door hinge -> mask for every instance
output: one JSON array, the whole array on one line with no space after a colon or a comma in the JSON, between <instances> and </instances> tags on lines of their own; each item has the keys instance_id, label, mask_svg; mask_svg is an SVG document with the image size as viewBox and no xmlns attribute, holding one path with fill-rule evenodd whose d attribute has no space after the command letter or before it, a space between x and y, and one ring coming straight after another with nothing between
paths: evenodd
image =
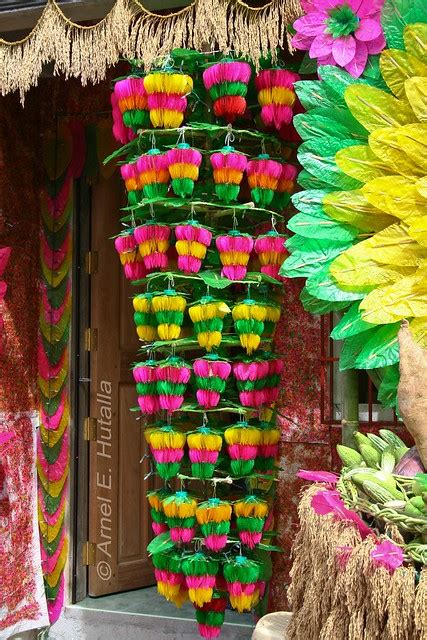
<instances>
[{"instance_id":1,"label":"door hinge","mask_svg":"<svg viewBox=\"0 0 427 640\"><path fill-rule=\"evenodd\" d=\"M96 544L88 541L83 544L82 553L82 562L83 566L91 566L95 565L96 559Z\"/></svg>"},{"instance_id":2,"label":"door hinge","mask_svg":"<svg viewBox=\"0 0 427 640\"><path fill-rule=\"evenodd\" d=\"M84 420L84 424L83 435L85 441L97 441L97 418L86 417Z\"/></svg>"},{"instance_id":3,"label":"door hinge","mask_svg":"<svg viewBox=\"0 0 427 640\"><path fill-rule=\"evenodd\" d=\"M89 251L86 253L85 260L85 270L88 275L92 275L98 272L98 252L93 251Z\"/></svg>"},{"instance_id":4,"label":"door hinge","mask_svg":"<svg viewBox=\"0 0 427 640\"><path fill-rule=\"evenodd\" d=\"M96 351L97 351L98 341L98 329L88 328L85 331L85 350L89 352Z\"/></svg>"}]
</instances>

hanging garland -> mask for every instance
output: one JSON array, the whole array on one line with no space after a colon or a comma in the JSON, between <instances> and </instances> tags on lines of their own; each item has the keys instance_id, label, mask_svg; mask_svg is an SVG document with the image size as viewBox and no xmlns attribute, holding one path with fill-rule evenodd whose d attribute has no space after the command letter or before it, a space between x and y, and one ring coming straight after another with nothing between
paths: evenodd
<instances>
[{"instance_id":1,"label":"hanging garland","mask_svg":"<svg viewBox=\"0 0 427 640\"><path fill-rule=\"evenodd\" d=\"M64 569L68 552L68 533L64 522L67 499L67 483L69 468L69 426L70 418L68 385L69 365L68 348L71 312L71 238L72 182L82 171L84 156L84 132L80 125L70 124L73 154L59 190L55 192L54 179L48 185L42 199L42 231L40 251L42 272L41 297L39 324L40 331L38 349L38 382L40 398L40 426L37 444L37 468L39 484L39 497L38 504L42 562L50 623L54 623L58 618L63 607L65 582Z\"/></svg>"},{"instance_id":2,"label":"hanging garland","mask_svg":"<svg viewBox=\"0 0 427 640\"><path fill-rule=\"evenodd\" d=\"M260 59L269 55L276 56L276 51L288 42L286 27L301 13L300 0L272 0L263 7L253 9L242 0L194 0L189 6L168 15L151 13L137 0L117 0L108 14L94 26L79 25L68 19L56 0L47 0L45 7L37 23L30 33L21 40L10 42L0 38L0 89L2 94L19 91L22 102L27 91L38 83L44 66L51 62L55 63L55 70L68 77L80 77L83 85L103 80L109 67L117 64L120 58L138 59L144 68L150 69L157 58L166 55L175 48L190 48L202 51L208 41L212 48L227 53L231 51L248 58L257 64ZM117 106L130 114L125 117L127 123L136 115L137 121L145 107L138 101L137 116L134 109L126 110L124 104ZM117 92L121 99L128 98L133 89L127 84Z\"/></svg>"},{"instance_id":3,"label":"hanging garland","mask_svg":"<svg viewBox=\"0 0 427 640\"><path fill-rule=\"evenodd\" d=\"M141 340L140 359L133 370L146 439L156 472L164 486L148 495L156 538L147 547L153 558L159 593L179 606L186 597L193 603L202 637L218 637L227 601L239 612L254 610L264 597L269 576L263 555L273 550L272 509L280 429L276 428L274 406L278 396L283 362L272 350L272 339L281 311L281 281L278 272L286 255L285 236L276 229L276 221L284 216L298 168L283 161L285 153L277 136L254 129L232 129L231 121L238 123L243 114L241 98L254 91L251 65L240 60L209 59L192 51L178 51L144 77L137 69L148 97L147 104L153 129L143 130L123 111L121 127L116 110L115 126L119 138L128 142L111 157L122 156L121 173L128 195L128 207L122 221L124 229L114 242L127 278L129 264L137 264L140 255L146 272L134 284L145 289L133 299L137 332ZM298 76L289 74L287 92L289 106L296 100L292 82ZM130 123L135 139L122 131ZM201 99L202 81L210 95ZM196 120L203 110L204 122Z\"/></svg>"}]
</instances>

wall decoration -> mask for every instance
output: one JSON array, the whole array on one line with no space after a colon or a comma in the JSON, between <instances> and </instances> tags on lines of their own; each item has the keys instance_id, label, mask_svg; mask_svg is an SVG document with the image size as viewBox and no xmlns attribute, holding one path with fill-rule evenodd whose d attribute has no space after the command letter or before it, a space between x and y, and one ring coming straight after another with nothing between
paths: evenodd
<instances>
[{"instance_id":1,"label":"wall decoration","mask_svg":"<svg viewBox=\"0 0 427 640\"><path fill-rule=\"evenodd\" d=\"M42 196L42 234L40 251L42 278L42 291L39 322L40 332L38 349L39 359L40 426L37 447L37 465L39 484L39 522L43 568L50 623L54 623L62 611L65 587L64 570L68 553L68 535L64 521L68 483L69 461L69 423L70 417L68 384L69 364L68 349L71 313L71 257L72 253L71 224L73 182L82 172L85 155L84 130L81 124L71 123L67 127L68 143L71 147L68 165L57 176L57 164L54 158L50 160L55 171ZM56 130L53 152L57 154L58 136L62 131Z\"/></svg>"},{"instance_id":2,"label":"wall decoration","mask_svg":"<svg viewBox=\"0 0 427 640\"><path fill-rule=\"evenodd\" d=\"M47 626L49 621L41 569L44 557L40 550L38 535L37 510L36 443L36 430L38 423L37 412L13 413L2 412L0 416L0 554L1 558L0 567L1 602L0 607L0 636L6 637L29 630Z\"/></svg>"},{"instance_id":3,"label":"wall decoration","mask_svg":"<svg viewBox=\"0 0 427 640\"><path fill-rule=\"evenodd\" d=\"M3 338L4 324L3 315L1 311L3 301L5 297L7 289L7 283L3 278L0 282L0 356L3 349ZM9 247L2 247L0 250L0 277L2 276L7 265L10 256L11 248Z\"/></svg>"},{"instance_id":4,"label":"wall decoration","mask_svg":"<svg viewBox=\"0 0 427 640\"><path fill-rule=\"evenodd\" d=\"M240 613L258 607L265 596L269 573L259 554L274 550L273 516L275 463L280 435L273 406L278 397L283 360L272 350L273 333L280 318L281 286L277 273L285 256L285 237L275 229L284 216L283 199L275 211L272 204L286 158L290 153L275 135L257 130L251 123L246 130L238 128L240 117L251 120L230 98L244 98L253 71L246 62L211 56L203 73L206 57L191 51L175 51L143 80L150 95L156 77L190 88L200 86L201 75L210 95L202 97L207 121L199 122L201 97L195 92L185 96L187 109L172 127L166 129L164 119L150 119L156 128L140 131L137 137L111 156L123 156L122 172L130 204L122 221L126 227L117 246L123 264L135 250L131 234L146 265L146 276L133 284L144 291L134 297L135 320L141 341L140 360L134 369L138 398L155 471L163 481L163 495L150 493L149 501L158 535L148 546L159 581L159 593L180 604L186 593L194 607L203 637L217 637L223 620L224 606L215 611L215 604L228 599ZM148 178L135 195L135 186L124 167L129 165L146 171ZM164 176L165 166L154 162L145 168L146 158L172 158L174 170ZM286 174L288 193L293 189L292 173ZM184 164L186 173L174 174L178 164ZM192 144L183 143L184 135Z\"/></svg>"},{"instance_id":5,"label":"wall decoration","mask_svg":"<svg viewBox=\"0 0 427 640\"><path fill-rule=\"evenodd\" d=\"M340 357L340 368L374 369L380 381L379 400L387 406L396 407L399 353L397 335L400 319L408 318L415 338L422 346L426 344L427 301L425 288L426 236L426 203L423 185L426 169L423 159L427 143L424 121L426 109L421 93L424 80L421 69L425 69L424 52L427 41L425 5L410 11L416 24L405 24L407 13L403 13L404 21L398 22L391 2L386 1L383 13L384 34L393 46L400 32L399 48L385 49L380 57L381 78L356 81L344 71L329 66L319 67L320 80L297 83L297 93L308 112L295 117L295 125L304 141L297 154L304 169L298 177L304 190L292 197L298 212L287 225L296 235L286 243L290 254L281 271L283 276L307 278L301 297L305 308L316 314L338 309L346 312L332 333L332 338L344 341ZM316 92L324 97L320 109Z\"/></svg>"}]
</instances>

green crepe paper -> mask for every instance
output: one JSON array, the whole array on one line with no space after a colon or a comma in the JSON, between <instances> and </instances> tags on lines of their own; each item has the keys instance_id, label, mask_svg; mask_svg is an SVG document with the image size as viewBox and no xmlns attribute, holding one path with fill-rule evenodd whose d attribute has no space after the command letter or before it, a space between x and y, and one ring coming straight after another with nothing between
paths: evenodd
<instances>
[{"instance_id":1,"label":"green crepe paper","mask_svg":"<svg viewBox=\"0 0 427 640\"><path fill-rule=\"evenodd\" d=\"M265 378L261 378L253 381L249 380L236 380L237 387L239 391L247 391L258 390L263 389L266 385Z\"/></svg>"},{"instance_id":2,"label":"green crepe paper","mask_svg":"<svg viewBox=\"0 0 427 640\"><path fill-rule=\"evenodd\" d=\"M296 193L292 197L292 204L298 211L314 216L320 216L324 215L323 203L323 199L331 190L321 190L313 189Z\"/></svg>"},{"instance_id":3,"label":"green crepe paper","mask_svg":"<svg viewBox=\"0 0 427 640\"><path fill-rule=\"evenodd\" d=\"M290 204L291 194L286 192L280 192L276 191L274 195L272 203L272 207L281 211Z\"/></svg>"},{"instance_id":4,"label":"green crepe paper","mask_svg":"<svg viewBox=\"0 0 427 640\"><path fill-rule=\"evenodd\" d=\"M150 124L149 110L133 109L127 111L123 113L123 123L128 127L134 130L135 133L139 129L143 129L147 128Z\"/></svg>"},{"instance_id":5,"label":"green crepe paper","mask_svg":"<svg viewBox=\"0 0 427 640\"><path fill-rule=\"evenodd\" d=\"M258 187L251 189L252 200L262 207L267 208L272 202L275 192L275 191L271 189L267 189Z\"/></svg>"},{"instance_id":6,"label":"green crepe paper","mask_svg":"<svg viewBox=\"0 0 427 640\"><path fill-rule=\"evenodd\" d=\"M254 532L258 533L262 531L264 524L265 520L264 518L250 517L237 517L236 521L238 530L241 531L245 531Z\"/></svg>"},{"instance_id":7,"label":"green crepe paper","mask_svg":"<svg viewBox=\"0 0 427 640\"><path fill-rule=\"evenodd\" d=\"M181 462L171 463L156 463L156 469L162 479L169 480L175 477L179 473L180 467Z\"/></svg>"},{"instance_id":8,"label":"green crepe paper","mask_svg":"<svg viewBox=\"0 0 427 640\"><path fill-rule=\"evenodd\" d=\"M303 166L305 170L314 175L317 180L319 179L335 188L342 190L348 190L360 188L364 184L346 175L336 164L334 156L328 157L320 157L317 155L309 152L299 151L297 155L299 161Z\"/></svg>"},{"instance_id":9,"label":"green crepe paper","mask_svg":"<svg viewBox=\"0 0 427 640\"><path fill-rule=\"evenodd\" d=\"M383 367L395 364L399 362L399 345L397 336L400 326L400 322L380 326L374 330L358 355L354 366L357 368L370 369Z\"/></svg>"},{"instance_id":10,"label":"green crepe paper","mask_svg":"<svg viewBox=\"0 0 427 640\"><path fill-rule=\"evenodd\" d=\"M157 383L158 382L155 381L151 382L144 382L142 383L140 382L136 384L136 390L138 395L155 395L157 390Z\"/></svg>"},{"instance_id":11,"label":"green crepe paper","mask_svg":"<svg viewBox=\"0 0 427 640\"><path fill-rule=\"evenodd\" d=\"M182 558L177 552L173 551L163 552L158 552L154 551L151 558L154 566L157 569L170 571L174 573L180 573L182 570ZM166 534L162 534L153 540L151 544L153 544L157 538L160 538L165 535L169 538L169 534L166 531ZM164 543L163 538L160 542L163 549Z\"/></svg>"},{"instance_id":12,"label":"green crepe paper","mask_svg":"<svg viewBox=\"0 0 427 640\"><path fill-rule=\"evenodd\" d=\"M206 537L213 534L220 535L225 535L229 533L230 529L230 521L223 521L221 522L209 522L205 524L201 525L201 530L204 536Z\"/></svg>"},{"instance_id":13,"label":"green crepe paper","mask_svg":"<svg viewBox=\"0 0 427 640\"><path fill-rule=\"evenodd\" d=\"M64 223L61 228L52 231L43 223L43 234L51 250L54 251L58 250L62 245L66 237L70 230L69 224ZM68 218L66 222L70 221L68 216ZM70 208L70 216L72 210Z\"/></svg>"},{"instance_id":14,"label":"green crepe paper","mask_svg":"<svg viewBox=\"0 0 427 640\"><path fill-rule=\"evenodd\" d=\"M42 451L45 458L49 464L54 464L56 461L61 451L63 443L63 437L61 437L55 445L50 447L41 440Z\"/></svg>"},{"instance_id":15,"label":"green crepe paper","mask_svg":"<svg viewBox=\"0 0 427 640\"><path fill-rule=\"evenodd\" d=\"M423 0L386 0L383 7L382 12L381 21L388 48L405 49L403 36L404 27L409 24L420 23L427 23L427 3Z\"/></svg>"},{"instance_id":16,"label":"green crepe paper","mask_svg":"<svg viewBox=\"0 0 427 640\"><path fill-rule=\"evenodd\" d=\"M61 500L63 494L62 493L57 496L51 496L47 493L42 484L39 484L41 489L43 497L43 503L46 510L50 515L56 512L60 504Z\"/></svg>"},{"instance_id":17,"label":"green crepe paper","mask_svg":"<svg viewBox=\"0 0 427 640\"><path fill-rule=\"evenodd\" d=\"M297 183L304 189L310 190L311 189L325 190L329 193L337 189L332 187L331 185L315 176L304 169L298 173Z\"/></svg>"},{"instance_id":18,"label":"green crepe paper","mask_svg":"<svg viewBox=\"0 0 427 640\"><path fill-rule=\"evenodd\" d=\"M184 313L179 311L160 311L155 313L155 316L158 324L167 324L172 325L172 324L180 326L182 325L184 317Z\"/></svg>"},{"instance_id":19,"label":"green crepe paper","mask_svg":"<svg viewBox=\"0 0 427 640\"><path fill-rule=\"evenodd\" d=\"M43 276L43 280L47 286L47 297L51 306L55 309L61 307L66 295L69 282L66 276L56 288L51 287L49 281L48 283Z\"/></svg>"},{"instance_id":20,"label":"green crepe paper","mask_svg":"<svg viewBox=\"0 0 427 640\"><path fill-rule=\"evenodd\" d=\"M326 213L322 212L322 214L309 215L305 213L299 213L292 217L287 224L287 228L295 233L308 238L319 239L329 239L332 237L336 240L346 242L351 241L359 234L359 230L349 225L338 222L329 217Z\"/></svg>"},{"instance_id":21,"label":"green crepe paper","mask_svg":"<svg viewBox=\"0 0 427 640\"><path fill-rule=\"evenodd\" d=\"M187 385L183 383L175 383L168 381L159 380L157 383L157 392L162 395L184 395Z\"/></svg>"},{"instance_id":22,"label":"green crepe paper","mask_svg":"<svg viewBox=\"0 0 427 640\"><path fill-rule=\"evenodd\" d=\"M350 127L346 126L341 123L334 120L332 110L331 116L323 115L316 115L309 111L307 113L294 115L293 124L297 132L304 141L312 137L334 137L344 139L348 139L354 137Z\"/></svg>"},{"instance_id":23,"label":"green crepe paper","mask_svg":"<svg viewBox=\"0 0 427 640\"><path fill-rule=\"evenodd\" d=\"M230 465L231 470L233 475L237 477L250 475L253 470L254 466L254 460L231 460Z\"/></svg>"},{"instance_id":24,"label":"green crepe paper","mask_svg":"<svg viewBox=\"0 0 427 640\"><path fill-rule=\"evenodd\" d=\"M280 269L279 274L284 277L307 277L321 270L325 263L330 261L348 248L350 244L337 244L331 241L328 244L327 241L320 242L313 239L305 239L304 247L305 251L295 251L285 260ZM290 245L288 240L286 244L288 251Z\"/></svg>"},{"instance_id":25,"label":"green crepe paper","mask_svg":"<svg viewBox=\"0 0 427 640\"><path fill-rule=\"evenodd\" d=\"M254 466L255 470L263 472L268 471L274 468L275 464L275 458L273 457L257 457L255 461L255 465Z\"/></svg>"},{"instance_id":26,"label":"green crepe paper","mask_svg":"<svg viewBox=\"0 0 427 640\"><path fill-rule=\"evenodd\" d=\"M177 517L166 517L166 522L170 528L193 528L196 523L196 518L194 517L181 518Z\"/></svg>"},{"instance_id":27,"label":"green crepe paper","mask_svg":"<svg viewBox=\"0 0 427 640\"><path fill-rule=\"evenodd\" d=\"M346 107L344 96L345 90L350 86L356 84L363 84L373 86L375 86L375 81L369 78L355 78L342 69L335 66L326 65L318 67L318 75L325 84L325 89L328 94L334 101L335 107ZM361 126L358 122L359 128Z\"/></svg>"},{"instance_id":28,"label":"green crepe paper","mask_svg":"<svg viewBox=\"0 0 427 640\"><path fill-rule=\"evenodd\" d=\"M223 564L223 571L224 577L227 582L240 582L244 584L250 584L258 581L260 572L259 564L247 558L238 555L239 560L234 559Z\"/></svg>"},{"instance_id":29,"label":"green crepe paper","mask_svg":"<svg viewBox=\"0 0 427 640\"><path fill-rule=\"evenodd\" d=\"M205 377L200 377L195 374L195 381L197 389L206 390L217 391L215 392L221 393L225 390L227 381L222 379L217 376Z\"/></svg>"},{"instance_id":30,"label":"green crepe paper","mask_svg":"<svg viewBox=\"0 0 427 640\"><path fill-rule=\"evenodd\" d=\"M157 326L157 322L156 317L154 313L146 312L134 312L134 321L137 326Z\"/></svg>"},{"instance_id":31,"label":"green crepe paper","mask_svg":"<svg viewBox=\"0 0 427 640\"><path fill-rule=\"evenodd\" d=\"M311 138L300 145L299 152L306 152L321 156L322 157L334 156L340 149L358 145L357 141L353 139L344 140L333 137L320 139L316 137L317 138Z\"/></svg>"},{"instance_id":32,"label":"green crepe paper","mask_svg":"<svg viewBox=\"0 0 427 640\"><path fill-rule=\"evenodd\" d=\"M226 96L246 96L248 88L248 85L242 82L222 82L214 85L209 89L209 94L212 100L216 100L221 97Z\"/></svg>"},{"instance_id":33,"label":"green crepe paper","mask_svg":"<svg viewBox=\"0 0 427 640\"><path fill-rule=\"evenodd\" d=\"M192 476L201 479L208 479L212 478L215 470L215 464L209 463L191 463L191 470Z\"/></svg>"},{"instance_id":34,"label":"green crepe paper","mask_svg":"<svg viewBox=\"0 0 427 640\"><path fill-rule=\"evenodd\" d=\"M222 183L220 184L215 184L215 192L219 199L224 202L229 203L237 200L240 190L240 185L236 185L231 183Z\"/></svg>"},{"instance_id":35,"label":"green crepe paper","mask_svg":"<svg viewBox=\"0 0 427 640\"><path fill-rule=\"evenodd\" d=\"M40 536L41 543L49 556L52 556L56 551L61 541L63 532L64 524L62 524L55 538L50 542L42 536Z\"/></svg>"},{"instance_id":36,"label":"green crepe paper","mask_svg":"<svg viewBox=\"0 0 427 640\"><path fill-rule=\"evenodd\" d=\"M264 322L252 319L244 319L242 320L236 320L234 323L236 331L239 335L246 334L255 334L261 336L264 330Z\"/></svg>"},{"instance_id":37,"label":"green crepe paper","mask_svg":"<svg viewBox=\"0 0 427 640\"><path fill-rule=\"evenodd\" d=\"M303 107L306 110L318 107L321 103L324 107L335 108L337 104L329 97L324 83L317 81L303 80L305 81L299 81L294 84L294 88Z\"/></svg>"},{"instance_id":38,"label":"green crepe paper","mask_svg":"<svg viewBox=\"0 0 427 640\"><path fill-rule=\"evenodd\" d=\"M225 612L208 611L204 611L196 608L195 612L197 624L202 624L214 627L221 627L224 622L225 616Z\"/></svg>"},{"instance_id":39,"label":"green crepe paper","mask_svg":"<svg viewBox=\"0 0 427 640\"><path fill-rule=\"evenodd\" d=\"M362 300L366 295L366 293L359 293L344 291L338 287L329 272L330 263L326 263L320 271L318 271L307 278L306 285L307 290L311 295L323 300L334 302L348 301L349 303L355 300Z\"/></svg>"},{"instance_id":40,"label":"green crepe paper","mask_svg":"<svg viewBox=\"0 0 427 640\"><path fill-rule=\"evenodd\" d=\"M218 274L212 271L203 271L199 273L200 278L210 287L218 289L222 289L226 288L232 284L232 281L226 278L224 278Z\"/></svg>"},{"instance_id":41,"label":"green crepe paper","mask_svg":"<svg viewBox=\"0 0 427 640\"><path fill-rule=\"evenodd\" d=\"M147 546L147 551L150 555L159 554L166 554L166 552L174 550L174 543L171 541L169 532L165 532L155 537ZM168 556L173 555L172 553Z\"/></svg>"},{"instance_id":42,"label":"green crepe paper","mask_svg":"<svg viewBox=\"0 0 427 640\"><path fill-rule=\"evenodd\" d=\"M143 194L142 190L138 190L134 191L129 191L128 194L128 201L129 205L133 206L137 206L138 205L142 202L143 198Z\"/></svg>"},{"instance_id":43,"label":"green crepe paper","mask_svg":"<svg viewBox=\"0 0 427 640\"><path fill-rule=\"evenodd\" d=\"M359 309L360 302L356 301L349 309L334 328L331 334L331 337L336 340L341 340L368 330L373 328L376 326L361 319L361 313Z\"/></svg>"},{"instance_id":44,"label":"green crepe paper","mask_svg":"<svg viewBox=\"0 0 427 640\"><path fill-rule=\"evenodd\" d=\"M57 599L58 593L62 583L61 579L62 573L60 571L57 583L54 586L50 586L46 579L44 577L44 583L46 599L49 601L54 601Z\"/></svg>"},{"instance_id":45,"label":"green crepe paper","mask_svg":"<svg viewBox=\"0 0 427 640\"><path fill-rule=\"evenodd\" d=\"M399 365L395 364L384 368L382 371L382 380L378 390L378 400L386 407L390 407L396 409L397 405L397 389L400 377L399 370Z\"/></svg>"},{"instance_id":46,"label":"green crepe paper","mask_svg":"<svg viewBox=\"0 0 427 640\"><path fill-rule=\"evenodd\" d=\"M322 314L327 313L331 311L337 311L348 307L348 301L340 302L336 302L326 301L320 300L316 298L309 294L306 287L304 287L301 292L300 296L300 300L302 303L305 310L313 314Z\"/></svg>"},{"instance_id":47,"label":"green crepe paper","mask_svg":"<svg viewBox=\"0 0 427 640\"><path fill-rule=\"evenodd\" d=\"M351 336L345 340L340 354L339 365L340 371L355 368L355 362L362 349L366 343L374 333L376 331L376 327L362 333Z\"/></svg>"},{"instance_id":48,"label":"green crepe paper","mask_svg":"<svg viewBox=\"0 0 427 640\"><path fill-rule=\"evenodd\" d=\"M195 322L194 325L194 330L196 334L208 332L212 332L217 331L222 332L223 326L223 319L219 318L214 318L205 321Z\"/></svg>"},{"instance_id":49,"label":"green crepe paper","mask_svg":"<svg viewBox=\"0 0 427 640\"><path fill-rule=\"evenodd\" d=\"M160 524L165 524L166 520L164 513L153 508L151 508L150 511L151 517L153 521Z\"/></svg>"},{"instance_id":50,"label":"green crepe paper","mask_svg":"<svg viewBox=\"0 0 427 640\"><path fill-rule=\"evenodd\" d=\"M182 569L185 576L201 576L208 575L212 576L217 574L219 570L219 562L201 553L196 553L193 555L182 560Z\"/></svg>"},{"instance_id":51,"label":"green crepe paper","mask_svg":"<svg viewBox=\"0 0 427 640\"><path fill-rule=\"evenodd\" d=\"M54 397L50 398L45 397L39 390L40 400L43 406L44 411L51 417L57 410L61 401L63 391L67 384L67 381L64 381L63 385L58 391L58 393Z\"/></svg>"},{"instance_id":52,"label":"green crepe paper","mask_svg":"<svg viewBox=\"0 0 427 640\"><path fill-rule=\"evenodd\" d=\"M142 191L146 199L153 199L162 198L166 197L168 190L168 184L166 183L155 182L144 186Z\"/></svg>"},{"instance_id":53,"label":"green crepe paper","mask_svg":"<svg viewBox=\"0 0 427 640\"><path fill-rule=\"evenodd\" d=\"M194 188L194 181L189 178L177 178L172 180L172 188L175 194L182 198L186 198L191 196L193 192Z\"/></svg>"}]
</instances>

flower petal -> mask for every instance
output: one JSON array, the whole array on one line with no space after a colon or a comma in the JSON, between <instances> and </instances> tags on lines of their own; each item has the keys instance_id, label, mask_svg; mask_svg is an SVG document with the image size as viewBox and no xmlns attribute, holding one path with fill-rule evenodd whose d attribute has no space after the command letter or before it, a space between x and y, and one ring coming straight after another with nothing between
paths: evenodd
<instances>
[{"instance_id":1,"label":"flower petal","mask_svg":"<svg viewBox=\"0 0 427 640\"><path fill-rule=\"evenodd\" d=\"M377 19L379 20L382 7L384 3L384 0L359 0L359 3L356 12L359 17L362 18L366 16L373 16L378 13Z\"/></svg>"},{"instance_id":2,"label":"flower petal","mask_svg":"<svg viewBox=\"0 0 427 640\"><path fill-rule=\"evenodd\" d=\"M368 55L368 50L366 44L363 42L357 42L356 49L356 53L353 59L349 64L345 65L345 69L354 77L360 77L364 70L366 66Z\"/></svg>"},{"instance_id":3,"label":"flower petal","mask_svg":"<svg viewBox=\"0 0 427 640\"><path fill-rule=\"evenodd\" d=\"M295 21L293 26L296 31L305 36L315 36L319 35L323 33L325 27L324 22L327 17L325 13L318 13L316 12L303 16Z\"/></svg>"},{"instance_id":4,"label":"flower petal","mask_svg":"<svg viewBox=\"0 0 427 640\"><path fill-rule=\"evenodd\" d=\"M293 37L291 41L292 46L300 50L309 50L311 45L313 41L313 37L308 36L304 36L300 33L296 33Z\"/></svg>"},{"instance_id":5,"label":"flower petal","mask_svg":"<svg viewBox=\"0 0 427 640\"><path fill-rule=\"evenodd\" d=\"M356 51L356 43L355 39L351 36L343 36L345 37L336 38L333 42L332 50L332 54L337 64L343 67L351 62L355 55Z\"/></svg>"},{"instance_id":6,"label":"flower petal","mask_svg":"<svg viewBox=\"0 0 427 640\"><path fill-rule=\"evenodd\" d=\"M310 58L319 58L330 55L332 51L333 43L334 42L332 36L328 34L322 34L315 37L312 44L310 48L309 54Z\"/></svg>"},{"instance_id":7,"label":"flower petal","mask_svg":"<svg viewBox=\"0 0 427 640\"><path fill-rule=\"evenodd\" d=\"M325 471L320 471L304 470L302 469L297 472L297 477L310 481L315 482L322 482L332 484L336 484L339 478L337 474L331 472Z\"/></svg>"},{"instance_id":8,"label":"flower petal","mask_svg":"<svg viewBox=\"0 0 427 640\"><path fill-rule=\"evenodd\" d=\"M319 11L323 12L327 12L331 9L336 7L336 6L342 2L342 0L312 0L312 2L315 8Z\"/></svg>"},{"instance_id":9,"label":"flower petal","mask_svg":"<svg viewBox=\"0 0 427 640\"><path fill-rule=\"evenodd\" d=\"M382 33L376 38L366 43L366 44L368 48L368 53L372 55L380 53L385 47L386 45L385 39L383 34Z\"/></svg>"},{"instance_id":10,"label":"flower petal","mask_svg":"<svg viewBox=\"0 0 427 640\"><path fill-rule=\"evenodd\" d=\"M360 41L366 42L367 41L371 41L378 37L382 32L381 26L379 22L372 18L363 18L360 22L358 29L355 31L354 36Z\"/></svg>"}]
</instances>

